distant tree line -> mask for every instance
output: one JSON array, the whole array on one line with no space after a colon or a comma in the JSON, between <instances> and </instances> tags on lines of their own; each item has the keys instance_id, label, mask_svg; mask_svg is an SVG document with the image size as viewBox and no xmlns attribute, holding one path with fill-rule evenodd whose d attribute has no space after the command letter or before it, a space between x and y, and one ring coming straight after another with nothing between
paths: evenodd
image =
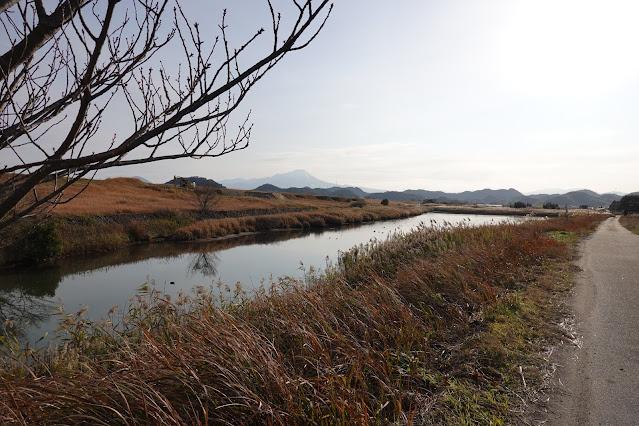
<instances>
[{"instance_id":1,"label":"distant tree line","mask_svg":"<svg viewBox=\"0 0 639 426\"><path fill-rule=\"evenodd\" d=\"M558 204L550 202L547 202L543 204L543 208L546 209L558 209L560 208Z\"/></svg>"},{"instance_id":2,"label":"distant tree line","mask_svg":"<svg viewBox=\"0 0 639 426\"><path fill-rule=\"evenodd\" d=\"M610 210L614 212L623 212L624 214L635 213L639 213L639 195L624 195L621 199L617 201L613 201L610 206Z\"/></svg>"},{"instance_id":3,"label":"distant tree line","mask_svg":"<svg viewBox=\"0 0 639 426\"><path fill-rule=\"evenodd\" d=\"M521 201L516 201L512 206L512 207L517 208L522 208L531 207L533 206L529 203L525 203Z\"/></svg>"}]
</instances>

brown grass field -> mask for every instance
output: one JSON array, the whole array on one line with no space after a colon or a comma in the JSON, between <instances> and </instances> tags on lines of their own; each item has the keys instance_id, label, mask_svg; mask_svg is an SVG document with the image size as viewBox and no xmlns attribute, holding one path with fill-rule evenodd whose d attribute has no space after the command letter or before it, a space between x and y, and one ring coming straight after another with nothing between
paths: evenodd
<instances>
[{"instance_id":1,"label":"brown grass field","mask_svg":"<svg viewBox=\"0 0 639 426\"><path fill-rule=\"evenodd\" d=\"M86 182L79 182L70 187L64 194L65 199L78 195L72 202L59 205L52 211L55 216L77 215L103 215L129 213L148 213L165 210L184 211L196 211L198 207L194 203L192 190L161 184L148 184L132 178L113 178L109 179L92 181L85 190ZM281 195L276 198L270 198L244 197L245 191L238 190L222 191L215 209L229 211L235 210L266 209L274 210L289 208L317 208L349 205L345 201L328 201L312 196Z\"/></svg>"}]
</instances>

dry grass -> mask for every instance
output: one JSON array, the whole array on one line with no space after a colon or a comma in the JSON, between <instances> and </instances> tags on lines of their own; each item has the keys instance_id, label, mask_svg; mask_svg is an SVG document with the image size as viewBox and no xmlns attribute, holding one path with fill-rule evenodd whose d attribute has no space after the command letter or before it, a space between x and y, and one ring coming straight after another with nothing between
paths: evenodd
<instances>
[{"instance_id":1,"label":"dry grass","mask_svg":"<svg viewBox=\"0 0 639 426\"><path fill-rule=\"evenodd\" d=\"M491 207L472 205L441 205L429 204L428 206L435 211L460 214L479 214L525 216L556 217L564 213L564 210L533 208ZM576 214L582 214L580 212Z\"/></svg>"},{"instance_id":2,"label":"dry grass","mask_svg":"<svg viewBox=\"0 0 639 426\"><path fill-rule=\"evenodd\" d=\"M74 196L82 191L73 202L57 206L53 212L57 215L83 215L94 214L103 215L125 213L147 213L165 210L195 211L198 207L194 204L192 191L185 189L176 188L172 185L156 184L148 184L132 178L115 178L98 181L94 181L85 189L85 183L80 182L75 184L65 192L65 198ZM273 198L263 198L244 196L246 191L234 191L222 191L216 209L225 211L259 209L315 208L348 205L344 202L327 200L311 196L277 196Z\"/></svg>"},{"instance_id":3,"label":"dry grass","mask_svg":"<svg viewBox=\"0 0 639 426\"><path fill-rule=\"evenodd\" d=\"M620 216L619 220L620 224L632 232L636 234L639 234L639 215L633 214L632 215L628 215Z\"/></svg>"},{"instance_id":4,"label":"dry grass","mask_svg":"<svg viewBox=\"0 0 639 426\"><path fill-rule=\"evenodd\" d=\"M186 226L176 230L173 237L180 240L189 240L213 238L245 232L259 232L280 229L297 229L333 227L349 224L355 224L372 221L405 218L422 213L422 209L416 208L377 207L353 208L329 208L312 212L301 212L234 218L203 220Z\"/></svg>"},{"instance_id":5,"label":"dry grass","mask_svg":"<svg viewBox=\"0 0 639 426\"><path fill-rule=\"evenodd\" d=\"M555 280L570 257L569 246L547 235L551 231L588 233L602 217L586 216L564 219L551 219L525 223L437 230L426 228L355 248L341 256L338 264L324 276L309 275L305 282L284 279L247 301L238 290L233 296L219 297L202 289L195 295L181 295L176 301L156 295L138 298L117 328L110 323L88 324L80 313L63 316L70 341L56 353L27 366L16 361L5 366L0 393L0 420L20 424L93 423L144 424L314 424L500 424L514 422L523 400L543 382L540 347L551 334L553 295L567 287L565 279L559 287Z\"/></svg>"}]
</instances>

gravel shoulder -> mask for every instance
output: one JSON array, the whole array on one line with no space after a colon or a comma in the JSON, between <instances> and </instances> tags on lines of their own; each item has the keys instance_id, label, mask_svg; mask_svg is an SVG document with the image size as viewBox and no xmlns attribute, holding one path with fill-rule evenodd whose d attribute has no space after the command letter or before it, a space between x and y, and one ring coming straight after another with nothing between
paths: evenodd
<instances>
[{"instance_id":1,"label":"gravel shoulder","mask_svg":"<svg viewBox=\"0 0 639 426\"><path fill-rule=\"evenodd\" d=\"M547 418L544 424L555 425L625 425L638 424L639 414L639 237L621 226L616 216L603 222L594 234L582 243L577 264L581 269L568 304L574 314L574 328L570 331L575 337L573 344L563 344L555 354L555 359L558 369L553 385L554 389L547 404Z\"/></svg>"}]
</instances>

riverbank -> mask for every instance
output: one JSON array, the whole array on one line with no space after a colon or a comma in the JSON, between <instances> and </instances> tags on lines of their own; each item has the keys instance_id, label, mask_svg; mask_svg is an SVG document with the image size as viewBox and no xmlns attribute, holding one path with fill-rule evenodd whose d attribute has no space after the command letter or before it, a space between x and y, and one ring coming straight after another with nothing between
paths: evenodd
<instances>
[{"instance_id":1,"label":"riverbank","mask_svg":"<svg viewBox=\"0 0 639 426\"><path fill-rule=\"evenodd\" d=\"M164 211L150 214L59 216L40 224L23 224L3 239L10 242L0 252L0 266L27 260L33 262L44 260L111 251L133 244L139 244L168 241L190 241L232 237L252 233L285 230L320 229L410 217L426 213L426 209L415 205L402 207L388 206L330 207L288 212L284 209L256 213L255 210L234 212L236 216L217 219L199 219L196 214L179 211Z\"/></svg>"},{"instance_id":2,"label":"riverbank","mask_svg":"<svg viewBox=\"0 0 639 426\"><path fill-rule=\"evenodd\" d=\"M498 206L468 205L454 205L428 204L424 207L431 209L432 212L439 212L459 214L478 214L497 215L520 216L543 217L557 217L566 212L563 210L535 208L531 207L521 208ZM583 214L584 210L575 213L577 214Z\"/></svg>"},{"instance_id":3,"label":"riverbank","mask_svg":"<svg viewBox=\"0 0 639 426\"><path fill-rule=\"evenodd\" d=\"M587 215L514 224L436 229L425 228L343 253L337 265L324 276L307 275L305 282L283 279L248 301L240 290L221 294L205 289L173 300L151 293L123 312L114 311L105 323L91 324L83 319L83 312L61 314L70 340L56 352L27 355L4 368L0 402L0 419L22 423L53 423L65 419L88 420L120 418L124 422L214 423L238 421L287 424L315 421L321 423L420 422L446 424L518 422L528 400L534 399L546 380L544 351L559 335L560 297L571 286L571 241L557 236L588 234L603 217Z\"/></svg>"},{"instance_id":4,"label":"riverbank","mask_svg":"<svg viewBox=\"0 0 639 426\"><path fill-rule=\"evenodd\" d=\"M47 220L24 221L0 233L0 267L14 264L112 251L127 245L172 240L180 241L228 237L245 233L315 228L316 229L409 217L433 211L467 214L526 215L546 217L559 214L557 210L530 209L518 209L502 207L472 206L422 205L415 203L392 202L383 206L379 201L354 198L218 189L212 190L212 197L206 206L202 205L194 191L169 185L148 184L132 178L117 178L94 182L81 192L85 185L81 181L70 189L70 197L77 191L78 195L74 202L58 206Z\"/></svg>"},{"instance_id":5,"label":"riverbank","mask_svg":"<svg viewBox=\"0 0 639 426\"><path fill-rule=\"evenodd\" d=\"M197 194L191 190L176 188L172 185L160 185L146 184L134 179L119 178L93 182L72 204L58 206L47 220L24 221L2 232L0 236L0 265L8 265L26 261L32 262L114 250L128 245L173 240L179 241L225 237L251 232L332 227L415 216L429 210L415 203L391 203L387 207L376 201L350 198L248 191L212 190L212 197L206 208L198 204Z\"/></svg>"}]
</instances>

